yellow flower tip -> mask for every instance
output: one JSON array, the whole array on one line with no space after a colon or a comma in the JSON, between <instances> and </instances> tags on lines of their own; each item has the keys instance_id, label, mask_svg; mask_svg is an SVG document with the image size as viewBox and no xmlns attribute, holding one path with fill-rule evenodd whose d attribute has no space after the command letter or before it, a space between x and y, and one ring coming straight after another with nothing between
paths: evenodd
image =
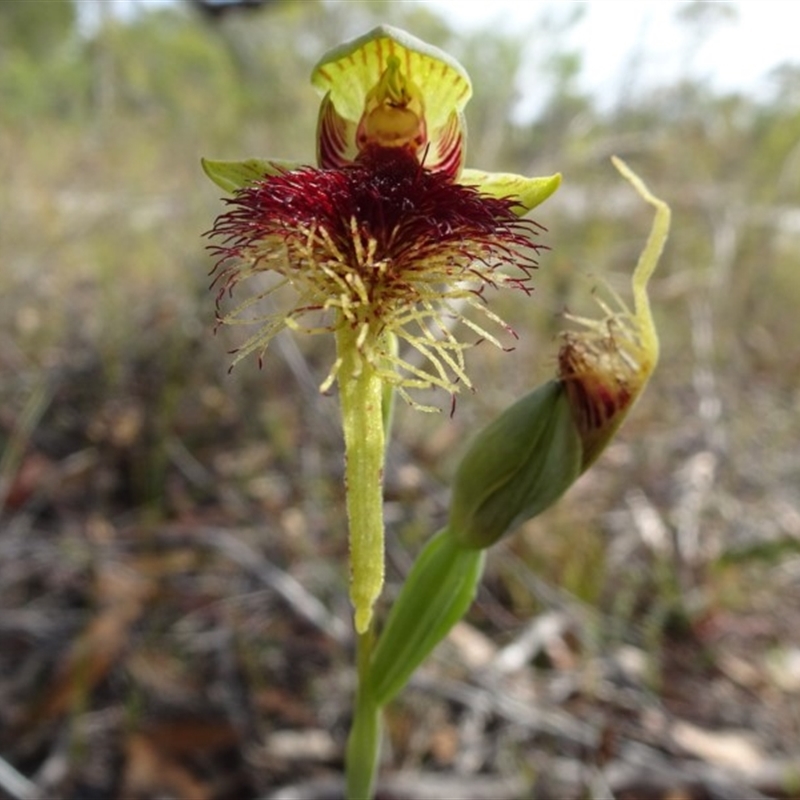
<instances>
[{"instance_id":1,"label":"yellow flower tip","mask_svg":"<svg viewBox=\"0 0 800 800\"><path fill-rule=\"evenodd\" d=\"M350 520L350 561L351 565L350 598L354 611L354 623L357 633L362 634L368 630L372 618L374 606L381 593L384 580L384 553L382 507L382 482L375 485L348 486L348 513ZM376 450L375 455L382 458L384 453Z\"/></svg>"},{"instance_id":2,"label":"yellow flower tip","mask_svg":"<svg viewBox=\"0 0 800 800\"><path fill-rule=\"evenodd\" d=\"M354 624L356 631L359 635L365 634L369 629L373 615L373 608L376 597L370 602L363 603L356 606L354 614Z\"/></svg>"},{"instance_id":3,"label":"yellow flower tip","mask_svg":"<svg viewBox=\"0 0 800 800\"><path fill-rule=\"evenodd\" d=\"M658 262L668 235L670 220L670 210L666 203L653 196L638 176L617 157L612 162L643 199L655 207L656 213L649 237L632 276L633 311L629 310L621 299L612 293L612 299L618 311L602 301L598 301L606 316L599 320L568 317L582 326L584 330L565 333L558 357L558 373L566 391L583 446L583 470L592 464L618 429L632 406L641 394L657 363L659 354L659 342L646 289Z\"/></svg>"}]
</instances>

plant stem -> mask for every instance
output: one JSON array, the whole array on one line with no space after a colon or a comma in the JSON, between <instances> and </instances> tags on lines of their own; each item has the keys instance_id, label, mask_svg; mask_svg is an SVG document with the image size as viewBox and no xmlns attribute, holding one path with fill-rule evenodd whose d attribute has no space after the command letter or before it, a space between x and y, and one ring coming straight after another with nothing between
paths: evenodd
<instances>
[{"instance_id":1,"label":"plant stem","mask_svg":"<svg viewBox=\"0 0 800 800\"><path fill-rule=\"evenodd\" d=\"M359 331L345 324L337 333L337 347L340 364L337 378L339 387L345 446L345 473L351 571L350 598L355 610L355 628L360 635L367 631L372 617L372 608L382 588L384 573L383 477L384 456L383 382L375 367L359 354L365 343L358 341Z\"/></svg>"},{"instance_id":2,"label":"plant stem","mask_svg":"<svg viewBox=\"0 0 800 800\"><path fill-rule=\"evenodd\" d=\"M358 687L355 700L353 721L348 740L346 754L346 800L372 800L381 741L380 708L375 700L369 673L370 662L374 641L374 630L371 626L368 631L358 636L357 649Z\"/></svg>"}]
</instances>

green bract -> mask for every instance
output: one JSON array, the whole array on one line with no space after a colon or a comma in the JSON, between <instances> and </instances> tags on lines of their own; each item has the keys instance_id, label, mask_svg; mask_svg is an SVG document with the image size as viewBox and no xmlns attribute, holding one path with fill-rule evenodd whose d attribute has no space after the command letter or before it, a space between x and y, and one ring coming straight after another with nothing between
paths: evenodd
<instances>
[{"instance_id":1,"label":"green bract","mask_svg":"<svg viewBox=\"0 0 800 800\"><path fill-rule=\"evenodd\" d=\"M369 669L371 694L379 705L389 702L404 686L414 671L468 609L473 600L483 571L484 552L462 548L448 530L444 530L428 542L416 560L390 613L375 650Z\"/></svg>"},{"instance_id":2,"label":"green bract","mask_svg":"<svg viewBox=\"0 0 800 800\"><path fill-rule=\"evenodd\" d=\"M448 527L461 546L482 549L490 546L515 526L546 509L569 488L581 472L582 446L564 387L560 381L550 381L515 403L478 434L460 463L455 476Z\"/></svg>"}]
</instances>

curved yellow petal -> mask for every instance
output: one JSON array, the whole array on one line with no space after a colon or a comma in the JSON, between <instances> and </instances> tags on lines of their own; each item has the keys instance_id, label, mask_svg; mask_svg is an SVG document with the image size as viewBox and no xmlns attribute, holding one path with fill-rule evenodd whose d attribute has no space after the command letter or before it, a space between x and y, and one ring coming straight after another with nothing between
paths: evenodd
<instances>
[{"instance_id":1,"label":"curved yellow petal","mask_svg":"<svg viewBox=\"0 0 800 800\"><path fill-rule=\"evenodd\" d=\"M232 193L266 176L279 174L303 166L299 161L250 159L240 161L220 161L201 158L201 164L205 173L214 183L227 192Z\"/></svg>"},{"instance_id":2,"label":"curved yellow petal","mask_svg":"<svg viewBox=\"0 0 800 800\"><path fill-rule=\"evenodd\" d=\"M472 92L470 80L463 68L447 54L401 30L381 25L372 31L331 51L317 64L312 73L312 83L324 96L320 114L318 132L319 163L322 167L339 166L355 159L360 151L370 145L407 148L431 171L444 171L455 178L463 165L465 144L465 124L461 113Z\"/></svg>"},{"instance_id":3,"label":"curved yellow petal","mask_svg":"<svg viewBox=\"0 0 800 800\"><path fill-rule=\"evenodd\" d=\"M557 173L551 176L530 178L510 173L493 173L472 169L464 169L459 178L459 183L477 188L481 193L494 197L511 199L515 202L514 212L521 216L540 204L551 196L559 188L561 181L561 175Z\"/></svg>"},{"instance_id":4,"label":"curved yellow petal","mask_svg":"<svg viewBox=\"0 0 800 800\"><path fill-rule=\"evenodd\" d=\"M446 123L451 112L463 110L472 93L471 82L465 70L456 60L442 51L397 28L385 25L329 51L313 69L311 83L324 95L330 93L331 100L341 115L357 123L363 113L367 96L379 82L392 56L398 58L403 72L422 92L429 127L437 128Z\"/></svg>"}]
</instances>

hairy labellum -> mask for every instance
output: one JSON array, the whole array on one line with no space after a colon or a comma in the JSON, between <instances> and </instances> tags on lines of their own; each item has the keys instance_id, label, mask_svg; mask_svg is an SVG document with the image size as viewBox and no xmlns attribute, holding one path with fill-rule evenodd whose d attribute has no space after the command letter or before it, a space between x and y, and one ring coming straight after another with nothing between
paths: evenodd
<instances>
[{"instance_id":1,"label":"hairy labellum","mask_svg":"<svg viewBox=\"0 0 800 800\"><path fill-rule=\"evenodd\" d=\"M492 321L502 324L481 299L486 287L511 286L527 292L538 245L533 240L540 227L517 216L512 200L480 194L479 189L453 182L445 173L428 172L406 148L367 147L354 163L333 169L301 168L266 177L243 188L229 201L230 210L219 217L209 235L223 243L212 248L218 256L220 301L241 282L267 270L281 276L296 290L297 302L280 320L271 319L245 344L240 354L263 349L277 330L286 325L317 332L345 324L365 328L364 342L380 341L385 333L394 333L428 358L428 370L398 359L394 366L405 372L392 382L416 387L438 385L453 390L455 379L468 384L460 352L468 345L455 339L451 321L460 321L480 336L499 344L494 336L463 314L463 306L477 308ZM311 327L302 321L310 312L336 311L323 326ZM253 305L251 300L221 318L227 323ZM374 363L389 355L380 348L363 354ZM272 294L273 286L259 296Z\"/></svg>"}]
</instances>

